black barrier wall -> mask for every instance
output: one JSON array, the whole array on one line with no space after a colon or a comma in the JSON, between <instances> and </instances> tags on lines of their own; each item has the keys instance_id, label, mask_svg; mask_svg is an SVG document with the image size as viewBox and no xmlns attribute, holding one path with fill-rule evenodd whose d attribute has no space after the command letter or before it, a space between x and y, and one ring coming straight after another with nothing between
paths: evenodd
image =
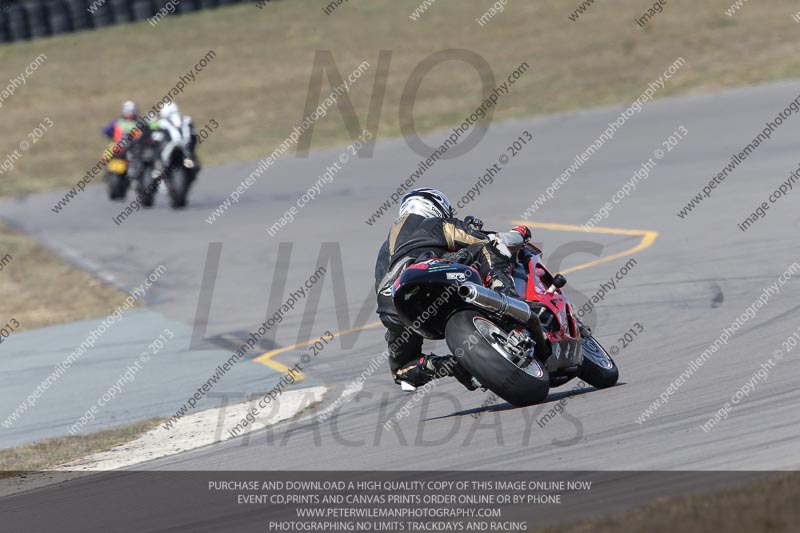
<instances>
[{"instance_id":1,"label":"black barrier wall","mask_svg":"<svg viewBox=\"0 0 800 533\"><path fill-rule=\"evenodd\" d=\"M114 25L147 20L160 12L165 16L184 14L206 9L211 9L226 5L248 2L253 0L0 0L0 43L5 43L104 27Z\"/></svg>"}]
</instances>

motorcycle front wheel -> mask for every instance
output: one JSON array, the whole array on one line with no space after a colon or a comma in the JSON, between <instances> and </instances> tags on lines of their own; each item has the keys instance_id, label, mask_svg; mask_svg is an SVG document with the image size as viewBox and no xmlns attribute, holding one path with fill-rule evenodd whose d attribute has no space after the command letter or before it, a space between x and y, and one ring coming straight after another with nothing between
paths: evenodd
<instances>
[{"instance_id":1,"label":"motorcycle front wheel","mask_svg":"<svg viewBox=\"0 0 800 533\"><path fill-rule=\"evenodd\" d=\"M609 388L615 385L619 378L619 371L617 366L611 357L595 338L590 335L581 339L583 356L583 360L579 368L578 377L587 383L599 389Z\"/></svg>"},{"instance_id":2,"label":"motorcycle front wheel","mask_svg":"<svg viewBox=\"0 0 800 533\"><path fill-rule=\"evenodd\" d=\"M186 207L189 184L189 177L187 169L181 166L178 166L173 170L170 182L171 182L170 191L170 200L172 208L181 208Z\"/></svg>"},{"instance_id":3,"label":"motorcycle front wheel","mask_svg":"<svg viewBox=\"0 0 800 533\"><path fill-rule=\"evenodd\" d=\"M148 164L143 167L141 194L142 200L142 205L145 207L152 207L154 204L155 194L157 190L157 184L153 178L154 168Z\"/></svg>"},{"instance_id":4,"label":"motorcycle front wheel","mask_svg":"<svg viewBox=\"0 0 800 533\"><path fill-rule=\"evenodd\" d=\"M517 407L523 407L539 403L547 397L550 388L548 371L534 358L524 367L517 364L513 355L508 352L505 347L509 333L481 313L473 310L464 310L456 313L448 320L445 330L445 336L448 347L470 374L484 386L509 403Z\"/></svg>"}]
</instances>

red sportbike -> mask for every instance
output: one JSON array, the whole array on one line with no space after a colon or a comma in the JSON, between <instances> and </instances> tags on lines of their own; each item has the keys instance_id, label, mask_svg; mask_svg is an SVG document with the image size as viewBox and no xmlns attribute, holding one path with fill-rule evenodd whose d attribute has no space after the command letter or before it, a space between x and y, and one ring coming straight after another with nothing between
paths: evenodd
<instances>
[{"instance_id":1,"label":"red sportbike","mask_svg":"<svg viewBox=\"0 0 800 533\"><path fill-rule=\"evenodd\" d=\"M576 317L571 305L561 290L567 280L559 274L553 276L542 263L542 251L529 243L521 252L513 273L518 294L524 295L525 301L506 296L485 287L477 270L470 266L443 259L431 259L408 266L392 286L394 304L403 322L426 339L445 339L452 353L458 357L462 365L482 386L515 406L521 407L538 403L545 399L551 387L561 386L577 376L596 388L609 388L618 382L618 367L611 357Z\"/></svg>"}]
</instances>

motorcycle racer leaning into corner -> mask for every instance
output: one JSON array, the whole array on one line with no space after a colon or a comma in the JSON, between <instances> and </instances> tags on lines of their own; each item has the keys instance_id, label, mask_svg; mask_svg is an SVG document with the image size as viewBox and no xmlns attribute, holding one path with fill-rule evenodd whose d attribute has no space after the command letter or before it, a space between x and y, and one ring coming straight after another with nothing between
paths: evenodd
<instances>
[{"instance_id":1,"label":"motorcycle racer leaning into corner","mask_svg":"<svg viewBox=\"0 0 800 533\"><path fill-rule=\"evenodd\" d=\"M423 338L402 322L393 304L391 286L404 269L411 264L437 257L471 265L477 269L489 288L515 298L520 298L509 272L519 250L530 240L531 232L526 226L518 226L507 232L488 235L480 231L483 222L471 216L462 220L455 218L448 198L439 190L425 187L409 191L402 199L398 217L393 223L388 237L379 251L375 271L375 284L380 319L387 330L385 336L388 346L390 371L394 381L406 390L412 390L440 377L454 377L471 391L478 387L454 355L422 355Z\"/></svg>"}]
</instances>

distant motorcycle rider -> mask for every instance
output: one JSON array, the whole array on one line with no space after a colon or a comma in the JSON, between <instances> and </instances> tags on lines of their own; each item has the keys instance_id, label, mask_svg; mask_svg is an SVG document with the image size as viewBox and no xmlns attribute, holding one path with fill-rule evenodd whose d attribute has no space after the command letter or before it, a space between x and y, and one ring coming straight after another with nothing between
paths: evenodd
<instances>
[{"instance_id":1,"label":"distant motorcycle rider","mask_svg":"<svg viewBox=\"0 0 800 533\"><path fill-rule=\"evenodd\" d=\"M520 225L510 232L488 235L480 231L483 223L472 216L462 220L454 218L449 199L440 191L428 187L411 190L402 199L398 218L393 222L388 238L383 244L377 258L375 273L378 313L387 331L385 336L388 346L390 371L395 382L416 388L436 378L448 376L454 377L470 390L476 388L470 376L452 355L443 356L421 354L423 338L402 322L393 304L391 289L394 282L408 265L430 258L439 257L473 265L492 289L518 298L510 273L511 265L517 253L530 238L530 229Z\"/></svg>"},{"instance_id":2,"label":"distant motorcycle rider","mask_svg":"<svg viewBox=\"0 0 800 533\"><path fill-rule=\"evenodd\" d=\"M197 170L200 170L195 151L199 139L190 116L182 116L177 105L170 100L159 112L159 119L154 127L160 132L157 137L161 143L161 158L164 163L165 167L169 165L170 157L176 146L180 148L185 159L191 159Z\"/></svg>"},{"instance_id":3,"label":"distant motorcycle rider","mask_svg":"<svg viewBox=\"0 0 800 533\"><path fill-rule=\"evenodd\" d=\"M146 127L142 129L137 126L137 124L144 123L140 118L138 114L138 106L132 101L127 101L122 104L121 117L113 120L103 129L104 135L112 139L124 151L130 143L141 138L149 137L150 133L150 129Z\"/></svg>"},{"instance_id":4,"label":"distant motorcycle rider","mask_svg":"<svg viewBox=\"0 0 800 533\"><path fill-rule=\"evenodd\" d=\"M145 120L139 116L138 107L133 101L127 101L122 104L121 117L113 120L102 130L105 135L113 140L106 148L101 159L104 164L110 165L112 160L126 160L121 170L124 175L119 184L112 187L114 191L110 197L115 200L123 200L130 183L137 190L142 192L145 181L145 172L152 168L154 153L151 148L153 140L151 129ZM121 172L116 170L110 173L115 175Z\"/></svg>"}]
</instances>

